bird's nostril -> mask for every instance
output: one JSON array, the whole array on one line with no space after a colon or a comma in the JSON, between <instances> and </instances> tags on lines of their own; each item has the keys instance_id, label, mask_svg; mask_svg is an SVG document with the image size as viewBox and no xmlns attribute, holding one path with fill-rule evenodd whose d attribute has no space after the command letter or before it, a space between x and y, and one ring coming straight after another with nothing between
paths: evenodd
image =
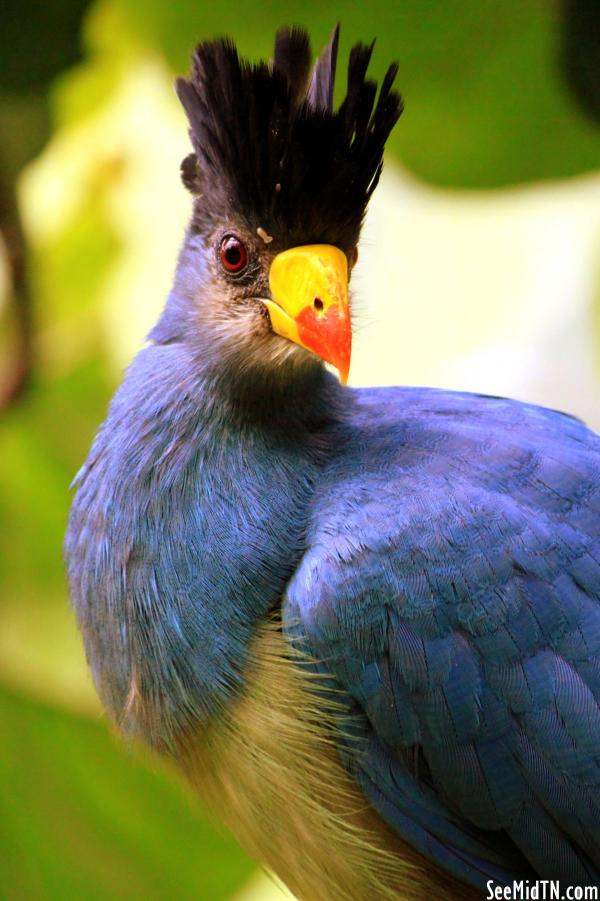
<instances>
[{"instance_id":1,"label":"bird's nostril","mask_svg":"<svg viewBox=\"0 0 600 901\"><path fill-rule=\"evenodd\" d=\"M322 300L318 297L315 297L313 303L314 308L319 311L323 310L324 305Z\"/></svg>"}]
</instances>

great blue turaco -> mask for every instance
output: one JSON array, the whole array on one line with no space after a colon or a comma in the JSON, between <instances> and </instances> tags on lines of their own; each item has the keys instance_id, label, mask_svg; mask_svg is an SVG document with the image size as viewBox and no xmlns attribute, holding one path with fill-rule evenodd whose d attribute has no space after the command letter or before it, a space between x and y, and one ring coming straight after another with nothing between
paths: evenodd
<instances>
[{"instance_id":1,"label":"great blue turaco","mask_svg":"<svg viewBox=\"0 0 600 901\"><path fill-rule=\"evenodd\" d=\"M194 151L182 162L182 179L193 196L192 214L164 311L129 368L78 478L66 543L71 593L96 687L109 716L126 736L140 738L175 761L258 861L273 870L300 899L474 898L517 880L560 879L563 886L599 885L600 866L600 438L569 415L506 399L423 388L354 388L347 386L352 330L348 287L367 205L380 177L384 143L403 110L391 65L379 89L366 75L373 46L356 45L350 53L345 100L334 107L338 28L312 69L308 34L297 27L279 31L271 63L250 64L227 38L201 43L194 52L191 76L176 83Z\"/></svg>"}]
</instances>

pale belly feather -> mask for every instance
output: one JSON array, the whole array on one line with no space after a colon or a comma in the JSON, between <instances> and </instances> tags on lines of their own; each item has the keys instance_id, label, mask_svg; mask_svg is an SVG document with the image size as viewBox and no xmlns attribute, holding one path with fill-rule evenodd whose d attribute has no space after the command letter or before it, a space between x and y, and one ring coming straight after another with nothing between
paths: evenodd
<instances>
[{"instance_id":1,"label":"pale belly feather","mask_svg":"<svg viewBox=\"0 0 600 901\"><path fill-rule=\"evenodd\" d=\"M332 735L335 728L334 701L329 705L311 690L312 675L292 662L289 644L275 622L263 626L253 645L252 661L247 674L247 690L219 722L180 743L179 762L201 797L213 808L252 857L276 874L301 901L365 901L369 899L472 899L481 897L480 893L453 880L399 839L374 811L341 765Z\"/></svg>"}]
</instances>

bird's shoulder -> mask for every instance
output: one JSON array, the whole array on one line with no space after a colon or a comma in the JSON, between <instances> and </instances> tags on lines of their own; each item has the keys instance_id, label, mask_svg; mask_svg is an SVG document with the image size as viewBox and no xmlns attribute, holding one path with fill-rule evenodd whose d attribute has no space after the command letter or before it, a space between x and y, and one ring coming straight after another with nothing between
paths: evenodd
<instances>
[{"instance_id":1,"label":"bird's shoulder","mask_svg":"<svg viewBox=\"0 0 600 901\"><path fill-rule=\"evenodd\" d=\"M365 662L393 640L404 655L411 642L398 642L398 636L416 629L424 641L456 641L457 630L484 657L516 659L549 641L558 642L564 629L578 621L584 606L600 616L600 438L576 420L556 412L503 399L421 389L386 390L358 393L352 424L340 452L323 475L315 491L304 556L288 589L288 597L308 627L328 641L352 641L354 653ZM403 664L406 675L417 659L408 657ZM436 665L445 659L440 647Z\"/></svg>"},{"instance_id":2,"label":"bird's shoulder","mask_svg":"<svg viewBox=\"0 0 600 901\"><path fill-rule=\"evenodd\" d=\"M362 584L373 568L384 581L393 574L393 594L402 578L408 605L412 596L420 608L426 594L444 597L451 589L453 607L459 604L461 572L471 595L474 587L495 584L518 569L547 578L553 565L565 571L572 564L574 577L585 581L597 567L588 552L598 553L600 538L600 437L576 419L548 409L504 399L429 389L373 389L356 393L351 418L339 443L339 451L322 473L315 490L307 533L306 551L299 575L306 578L348 579L354 570ZM424 585L423 576L434 579L436 566L444 568L436 584Z\"/></svg>"}]
</instances>

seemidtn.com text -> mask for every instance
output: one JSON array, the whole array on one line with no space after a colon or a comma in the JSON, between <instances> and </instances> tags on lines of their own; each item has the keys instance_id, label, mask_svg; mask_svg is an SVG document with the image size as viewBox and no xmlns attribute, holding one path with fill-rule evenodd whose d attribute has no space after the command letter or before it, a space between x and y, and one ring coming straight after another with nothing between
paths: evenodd
<instances>
[{"instance_id":1,"label":"seemidtn.com text","mask_svg":"<svg viewBox=\"0 0 600 901\"><path fill-rule=\"evenodd\" d=\"M600 901L600 891L598 887L593 885L583 886L562 885L558 880L542 879L534 881L524 880L515 881L510 885L499 885L492 880L487 881L487 901Z\"/></svg>"}]
</instances>

